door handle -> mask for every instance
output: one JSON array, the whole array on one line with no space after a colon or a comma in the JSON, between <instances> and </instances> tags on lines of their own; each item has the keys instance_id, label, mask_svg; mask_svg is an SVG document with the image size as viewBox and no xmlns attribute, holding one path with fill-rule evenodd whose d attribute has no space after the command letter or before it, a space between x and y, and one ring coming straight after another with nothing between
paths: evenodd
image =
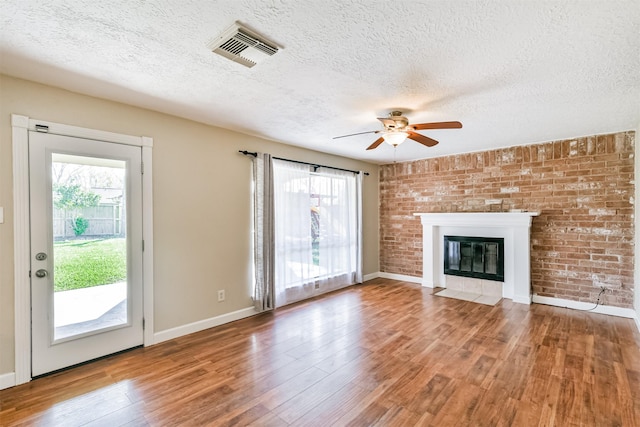
<instances>
[{"instance_id":1,"label":"door handle","mask_svg":"<svg viewBox=\"0 0 640 427\"><path fill-rule=\"evenodd\" d=\"M40 269L35 272L36 277L41 278L43 278L47 276L48 274L47 270L41 269Z\"/></svg>"}]
</instances>

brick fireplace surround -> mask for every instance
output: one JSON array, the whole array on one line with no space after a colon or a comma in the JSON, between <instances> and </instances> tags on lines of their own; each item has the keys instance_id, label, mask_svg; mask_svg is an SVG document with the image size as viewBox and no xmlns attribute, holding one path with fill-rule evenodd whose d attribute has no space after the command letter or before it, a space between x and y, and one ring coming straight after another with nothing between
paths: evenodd
<instances>
[{"instance_id":1,"label":"brick fireplace surround","mask_svg":"<svg viewBox=\"0 0 640 427\"><path fill-rule=\"evenodd\" d=\"M531 231L531 282L533 295L593 303L602 285L609 289L602 304L622 308L633 308L634 240L633 200L634 190L634 146L635 132L629 132L595 136L408 162L385 165L380 168L381 272L423 278L422 227L420 219L413 213L470 212L507 212L513 208L541 213L533 219Z\"/></svg>"}]
</instances>

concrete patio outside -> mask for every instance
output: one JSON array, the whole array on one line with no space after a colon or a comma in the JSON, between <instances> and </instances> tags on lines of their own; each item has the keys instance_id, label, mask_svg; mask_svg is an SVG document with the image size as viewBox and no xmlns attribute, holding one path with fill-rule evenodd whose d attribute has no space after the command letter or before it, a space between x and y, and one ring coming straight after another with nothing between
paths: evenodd
<instances>
[{"instance_id":1,"label":"concrete patio outside","mask_svg":"<svg viewBox=\"0 0 640 427\"><path fill-rule=\"evenodd\" d=\"M73 290L54 292L54 317L55 339L59 339L122 324L127 322L127 285L125 281L116 283Z\"/></svg>"}]
</instances>

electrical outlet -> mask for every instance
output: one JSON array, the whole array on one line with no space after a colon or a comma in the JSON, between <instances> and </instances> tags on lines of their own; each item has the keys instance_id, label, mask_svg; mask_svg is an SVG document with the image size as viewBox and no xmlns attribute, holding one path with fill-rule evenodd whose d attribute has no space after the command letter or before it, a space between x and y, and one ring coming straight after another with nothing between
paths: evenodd
<instances>
[{"instance_id":1,"label":"electrical outlet","mask_svg":"<svg viewBox=\"0 0 640 427\"><path fill-rule=\"evenodd\" d=\"M218 290L218 302L222 302L225 301L225 290Z\"/></svg>"}]
</instances>

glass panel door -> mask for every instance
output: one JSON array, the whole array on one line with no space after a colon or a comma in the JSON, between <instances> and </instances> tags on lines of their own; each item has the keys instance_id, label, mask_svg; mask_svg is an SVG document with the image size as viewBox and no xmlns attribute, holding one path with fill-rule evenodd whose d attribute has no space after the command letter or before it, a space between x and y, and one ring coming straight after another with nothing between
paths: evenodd
<instances>
[{"instance_id":1,"label":"glass panel door","mask_svg":"<svg viewBox=\"0 0 640 427\"><path fill-rule=\"evenodd\" d=\"M39 375L136 346L143 343L142 310L142 210L141 151L139 147L29 131L29 156L31 225L32 376Z\"/></svg>"}]
</instances>

